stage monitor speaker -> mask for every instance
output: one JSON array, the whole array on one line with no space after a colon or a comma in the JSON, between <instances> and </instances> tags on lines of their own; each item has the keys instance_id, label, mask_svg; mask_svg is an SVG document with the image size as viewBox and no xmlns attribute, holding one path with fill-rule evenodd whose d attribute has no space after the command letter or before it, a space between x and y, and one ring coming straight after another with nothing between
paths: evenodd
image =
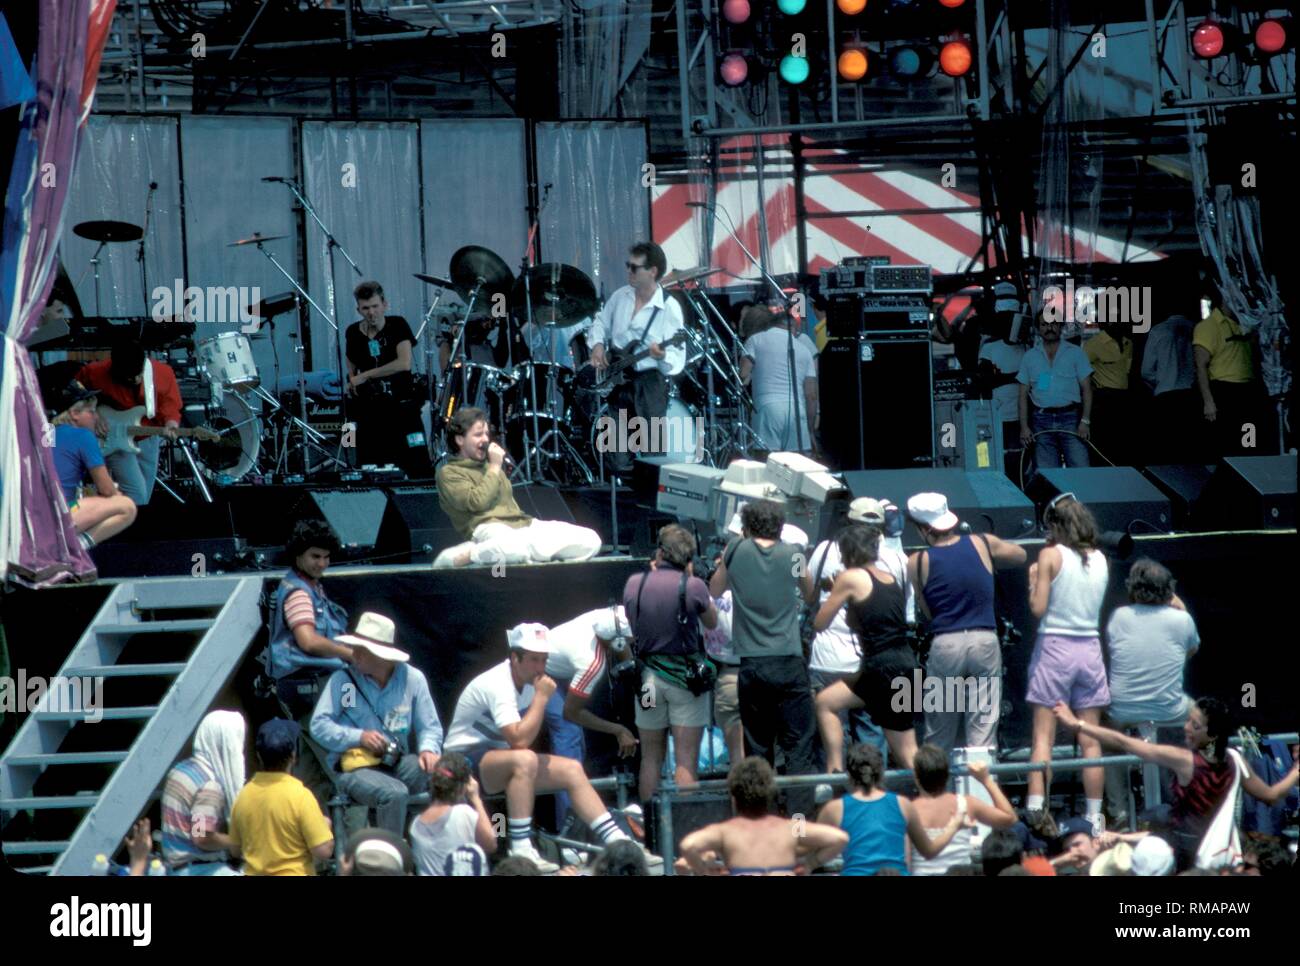
<instances>
[{"instance_id":1,"label":"stage monitor speaker","mask_svg":"<svg viewBox=\"0 0 1300 966\"><path fill-rule=\"evenodd\" d=\"M388 502L379 531L377 549L383 563L430 562L442 550L465 540L439 505L436 488L427 485L389 489Z\"/></svg>"},{"instance_id":2,"label":"stage monitor speaker","mask_svg":"<svg viewBox=\"0 0 1300 966\"><path fill-rule=\"evenodd\" d=\"M313 517L322 519L332 528L340 543L339 559L347 560L368 557L375 553L381 524L388 504L388 496L382 489L374 488L308 491L298 502L293 512L294 519Z\"/></svg>"},{"instance_id":3,"label":"stage monitor speaker","mask_svg":"<svg viewBox=\"0 0 1300 966\"><path fill-rule=\"evenodd\" d=\"M1213 467L1194 463L1190 464L1172 464L1149 466L1142 470L1143 475L1170 499L1174 529L1184 531L1193 529L1197 518L1199 500L1212 474Z\"/></svg>"},{"instance_id":4,"label":"stage monitor speaker","mask_svg":"<svg viewBox=\"0 0 1300 966\"><path fill-rule=\"evenodd\" d=\"M1168 533L1174 525L1170 499L1132 467L1089 467L1085 468L1060 468L1039 470L1028 487L1028 493L1038 507L1040 515L1050 501L1060 493L1073 492L1078 500L1087 505L1097 523L1099 531L1114 531L1129 532L1130 524L1140 520L1146 524L1146 532Z\"/></svg>"},{"instance_id":5,"label":"stage monitor speaker","mask_svg":"<svg viewBox=\"0 0 1300 966\"><path fill-rule=\"evenodd\" d=\"M572 512L560 491L556 487L535 484L513 486L513 494L516 502L524 512L535 518L570 523L575 523Z\"/></svg>"},{"instance_id":6,"label":"stage monitor speaker","mask_svg":"<svg viewBox=\"0 0 1300 966\"><path fill-rule=\"evenodd\" d=\"M1297 458L1293 455L1226 457L1216 467L1197 506L1197 530L1288 529L1295 526L1295 510L1297 483Z\"/></svg>"},{"instance_id":7,"label":"stage monitor speaker","mask_svg":"<svg viewBox=\"0 0 1300 966\"><path fill-rule=\"evenodd\" d=\"M894 338L879 334L829 341L817 359L823 447L835 468L846 470L929 467L934 461L933 399L931 350L928 335L906 333Z\"/></svg>"},{"instance_id":8,"label":"stage monitor speaker","mask_svg":"<svg viewBox=\"0 0 1300 966\"><path fill-rule=\"evenodd\" d=\"M907 499L920 492L938 492L944 494L952 511L975 532L991 533L1007 540L1030 535L1035 531L1035 509L1033 503L1000 472L989 470L970 471L948 468L924 468L926 469L853 471L843 474L853 497L888 498L905 511ZM922 541L914 525L908 520L901 540L907 546L921 545Z\"/></svg>"}]
</instances>

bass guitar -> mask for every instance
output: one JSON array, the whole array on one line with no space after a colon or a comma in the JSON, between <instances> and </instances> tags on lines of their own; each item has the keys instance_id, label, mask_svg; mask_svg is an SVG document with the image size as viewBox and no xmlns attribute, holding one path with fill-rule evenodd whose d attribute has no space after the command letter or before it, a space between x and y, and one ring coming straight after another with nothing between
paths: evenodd
<instances>
[{"instance_id":1,"label":"bass guitar","mask_svg":"<svg viewBox=\"0 0 1300 966\"><path fill-rule=\"evenodd\" d=\"M575 380L577 392L591 398L603 400L626 381L626 373L642 360L652 355L648 347L638 352L630 353L613 350L610 354L610 363L602 375L592 366L585 366L579 372ZM659 345L664 349L685 343L689 333L683 329Z\"/></svg>"}]
</instances>

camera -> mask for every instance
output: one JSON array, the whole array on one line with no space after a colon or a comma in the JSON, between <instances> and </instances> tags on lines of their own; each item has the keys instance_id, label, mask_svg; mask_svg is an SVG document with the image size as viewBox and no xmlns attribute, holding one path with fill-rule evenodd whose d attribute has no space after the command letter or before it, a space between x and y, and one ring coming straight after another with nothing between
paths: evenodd
<instances>
[{"instance_id":1,"label":"camera","mask_svg":"<svg viewBox=\"0 0 1300 966\"><path fill-rule=\"evenodd\" d=\"M1004 648L1015 646L1021 642L1023 636L1021 631L1010 618L1000 617L998 621L998 634L1000 646Z\"/></svg>"},{"instance_id":2,"label":"camera","mask_svg":"<svg viewBox=\"0 0 1300 966\"><path fill-rule=\"evenodd\" d=\"M692 656L687 658L685 667L684 680L687 688L693 695L698 696L708 693L714 688L716 681L716 669L708 660L700 656Z\"/></svg>"},{"instance_id":3,"label":"camera","mask_svg":"<svg viewBox=\"0 0 1300 966\"><path fill-rule=\"evenodd\" d=\"M381 757L381 764L385 767L392 769L397 767L402 757L402 752L397 742L390 739L387 743L385 750Z\"/></svg>"}]
</instances>

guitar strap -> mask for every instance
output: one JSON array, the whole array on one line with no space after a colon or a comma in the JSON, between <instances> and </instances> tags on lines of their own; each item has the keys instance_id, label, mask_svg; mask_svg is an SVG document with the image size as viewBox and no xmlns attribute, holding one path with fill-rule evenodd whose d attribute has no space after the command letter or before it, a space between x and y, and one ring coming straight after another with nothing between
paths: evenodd
<instances>
[{"instance_id":1,"label":"guitar strap","mask_svg":"<svg viewBox=\"0 0 1300 966\"><path fill-rule=\"evenodd\" d=\"M639 344L643 344L650 328L651 328L660 310L660 306L656 306L653 311L648 322L637 339L625 346L625 351L631 350L632 346Z\"/></svg>"},{"instance_id":2,"label":"guitar strap","mask_svg":"<svg viewBox=\"0 0 1300 966\"><path fill-rule=\"evenodd\" d=\"M154 374L151 360L146 356L142 377L142 392L146 411L145 418L154 418L156 411L156 402L154 384Z\"/></svg>"}]
</instances>

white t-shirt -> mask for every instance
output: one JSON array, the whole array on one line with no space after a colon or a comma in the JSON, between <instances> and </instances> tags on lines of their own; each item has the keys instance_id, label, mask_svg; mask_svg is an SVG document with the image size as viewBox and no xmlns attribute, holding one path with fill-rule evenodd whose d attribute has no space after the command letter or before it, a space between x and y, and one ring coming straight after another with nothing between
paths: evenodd
<instances>
[{"instance_id":1,"label":"white t-shirt","mask_svg":"<svg viewBox=\"0 0 1300 966\"><path fill-rule=\"evenodd\" d=\"M791 399L789 352L789 336L786 328L774 327L750 337L744 344L744 355L753 360L752 390L756 406L766 402L783 402ZM818 377L814 356L805 344L796 338L794 348L797 387L802 394L804 379Z\"/></svg>"},{"instance_id":2,"label":"white t-shirt","mask_svg":"<svg viewBox=\"0 0 1300 966\"><path fill-rule=\"evenodd\" d=\"M1010 375L1017 374L1026 349L1023 345L1012 345L1000 338L986 340L979 348L978 358L990 361L999 373ZM1002 421L1019 421L1018 408L1019 385L1015 381L1006 385L995 387L992 392L992 399L997 417Z\"/></svg>"},{"instance_id":3,"label":"white t-shirt","mask_svg":"<svg viewBox=\"0 0 1300 966\"><path fill-rule=\"evenodd\" d=\"M518 723L533 701L534 689L531 684L525 685L522 691L516 691L508 659L473 679L459 698L443 751L456 751L466 754L480 751L501 750L510 747L500 730L505 726Z\"/></svg>"},{"instance_id":4,"label":"white t-shirt","mask_svg":"<svg viewBox=\"0 0 1300 966\"><path fill-rule=\"evenodd\" d=\"M569 690L583 697L589 696L606 668L604 648L600 646L593 629L597 621L608 618L609 608L600 608L583 614L550 630L548 638L553 650L547 659L546 674L557 680L571 680Z\"/></svg>"},{"instance_id":5,"label":"white t-shirt","mask_svg":"<svg viewBox=\"0 0 1300 966\"><path fill-rule=\"evenodd\" d=\"M445 859L459 846L474 843L477 823L477 813L474 808L466 804L455 804L434 823L425 823L418 815L411 823L409 837L418 874L424 876L445 876Z\"/></svg>"},{"instance_id":6,"label":"white t-shirt","mask_svg":"<svg viewBox=\"0 0 1300 966\"><path fill-rule=\"evenodd\" d=\"M811 648L810 668L815 671L838 674L858 672L861 662L861 656L857 649L854 635L846 623L846 608L842 607L827 628L816 635ZM886 545L882 536L877 565L906 587L907 620L914 620L915 600L913 589L906 579L907 557L900 551ZM844 569L837 541L833 539L821 542L814 550L809 560L809 572L815 580L820 566L822 579L834 580ZM818 607L830 597L830 590L820 590Z\"/></svg>"}]
</instances>

